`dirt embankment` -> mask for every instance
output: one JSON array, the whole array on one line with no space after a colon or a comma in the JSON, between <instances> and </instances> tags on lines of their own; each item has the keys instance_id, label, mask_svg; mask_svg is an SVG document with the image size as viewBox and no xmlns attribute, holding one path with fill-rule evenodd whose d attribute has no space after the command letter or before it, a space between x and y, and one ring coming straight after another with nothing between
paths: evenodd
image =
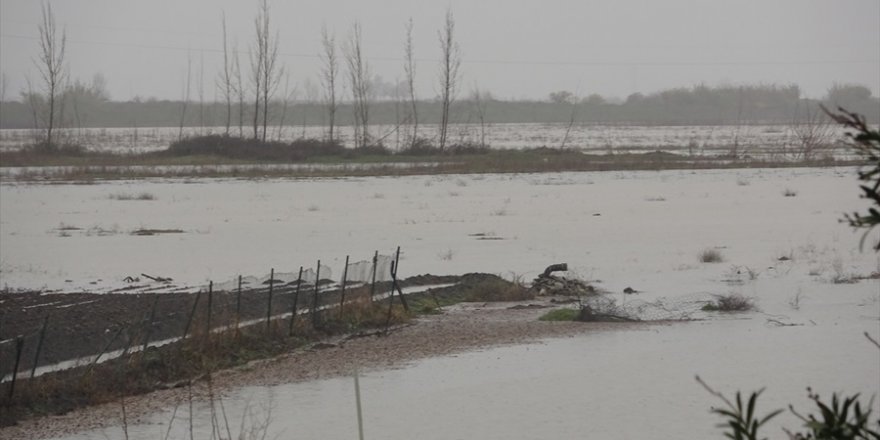
<instances>
[{"instance_id":1,"label":"dirt embankment","mask_svg":"<svg viewBox=\"0 0 880 440\"><path fill-rule=\"evenodd\" d=\"M565 337L586 332L610 331L637 326L665 324L546 322L536 319L554 305L549 298L542 298L533 300L497 303L464 303L442 308L441 313L421 316L409 324L397 328L383 336L348 337L339 336L273 359L253 362L245 367L222 371L213 376L214 391L221 393L245 386L266 386L284 383L314 380L349 374L355 369L370 370L399 367L415 360L493 346L534 342L548 337ZM64 415L25 421L18 425L0 430L0 438L35 439L119 425L121 405L108 404L77 410ZM129 423L142 421L153 412L187 401L189 391L184 388L173 388L126 399L126 410ZM201 380L193 390L198 399L207 399L206 382Z\"/></svg>"}]
</instances>

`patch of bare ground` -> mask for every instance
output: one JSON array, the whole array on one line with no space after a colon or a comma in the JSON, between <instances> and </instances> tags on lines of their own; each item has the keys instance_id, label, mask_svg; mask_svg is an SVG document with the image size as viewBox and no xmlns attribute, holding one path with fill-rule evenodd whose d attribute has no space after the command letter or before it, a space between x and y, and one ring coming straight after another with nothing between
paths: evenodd
<instances>
[{"instance_id":1,"label":"patch of bare ground","mask_svg":"<svg viewBox=\"0 0 880 440\"><path fill-rule=\"evenodd\" d=\"M246 386L265 386L322 379L351 374L355 367L361 370L377 370L403 367L416 360L502 345L533 343L542 339L657 324L635 323L592 323L539 321L538 317L547 309L531 305L551 306L551 298L542 297L537 299L518 302L486 303L465 303L444 307L442 313L423 315L408 324L392 329L388 334L374 333L356 336L341 336L271 359L252 362L244 366L215 373L212 381L215 392L222 394ZM121 408L118 402L76 410L67 414L23 421L18 425L0 430L0 439L38 439L119 425L121 418ZM161 390L125 399L128 424L143 421L152 413L187 401L189 391L184 387ZM193 392L197 399L208 399L207 381L203 379L194 384Z\"/></svg>"}]
</instances>

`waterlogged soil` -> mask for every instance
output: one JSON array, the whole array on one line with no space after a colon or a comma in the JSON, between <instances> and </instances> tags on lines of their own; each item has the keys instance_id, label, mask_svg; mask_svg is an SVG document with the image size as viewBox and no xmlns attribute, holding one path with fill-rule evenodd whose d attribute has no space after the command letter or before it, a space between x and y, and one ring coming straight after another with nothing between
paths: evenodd
<instances>
[{"instance_id":1,"label":"waterlogged soil","mask_svg":"<svg viewBox=\"0 0 880 440\"><path fill-rule=\"evenodd\" d=\"M548 337L563 337L589 332L608 331L634 325L667 325L661 324L545 322L537 319L550 307L556 306L547 297L523 302L481 303L466 303L445 307L439 313L422 316L407 325L398 327L386 334L379 333L361 337L341 336L332 338L276 358L253 362L242 367L220 372L213 376L210 391L206 380L200 380L191 390L185 387L166 389L125 399L126 423L135 424L148 420L151 414L178 405L187 405L192 391L193 400L204 403L213 395L215 400L244 386L264 386L308 381L351 374L355 368L364 371L403 367L413 361L430 357L448 355L485 347L525 343ZM116 403L76 410L68 414L24 421L18 425L0 429L0 439L36 439L61 437L87 431L109 428L120 424L121 405Z\"/></svg>"}]
</instances>

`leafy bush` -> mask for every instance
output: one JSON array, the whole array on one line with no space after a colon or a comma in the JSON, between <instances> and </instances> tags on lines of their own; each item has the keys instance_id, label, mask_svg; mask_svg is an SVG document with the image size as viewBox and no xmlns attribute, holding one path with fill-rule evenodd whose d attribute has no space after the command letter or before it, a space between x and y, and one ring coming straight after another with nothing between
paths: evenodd
<instances>
[{"instance_id":1,"label":"leafy bush","mask_svg":"<svg viewBox=\"0 0 880 440\"><path fill-rule=\"evenodd\" d=\"M806 432L794 432L784 429L790 440L880 440L880 431L871 429L870 415L873 402L872 398L864 408L859 400L859 394L841 399L836 393L832 395L832 399L830 404L824 402L808 388L808 396L817 406L820 414L818 417L812 414L803 417L789 404L790 411L803 421ZM758 430L769 420L783 412L780 408L761 417L756 416L757 399L764 389L752 392L745 406L740 392L736 393L735 404L720 393L711 388L697 376L696 381L725 404L725 408L712 408L711 412L720 416L724 421L716 426L725 429L724 436L734 440L759 440ZM880 418L873 424L880 428Z\"/></svg>"}]
</instances>

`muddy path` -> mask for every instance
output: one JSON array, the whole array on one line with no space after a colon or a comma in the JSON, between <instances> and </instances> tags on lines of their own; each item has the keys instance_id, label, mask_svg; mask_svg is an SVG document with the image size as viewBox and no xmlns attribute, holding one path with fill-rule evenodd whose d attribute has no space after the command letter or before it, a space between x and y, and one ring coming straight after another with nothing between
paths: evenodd
<instances>
[{"instance_id":1,"label":"muddy path","mask_svg":"<svg viewBox=\"0 0 880 440\"><path fill-rule=\"evenodd\" d=\"M87 293L82 292L64 293L14 292L0 293L0 378L12 373L16 351L16 339L21 337L23 345L19 371L29 371L35 364L40 367L93 356L131 347L140 347L147 340L152 343L181 337L185 332L190 333L266 319L267 315L277 316L292 312L295 303L298 313L311 308L339 304L341 289L322 279L317 296L314 286L303 282L298 290L295 283L273 284L271 291L268 286L238 291L212 291L209 296L207 287L199 293L137 293ZM415 289L419 287L454 284L461 279L456 276L419 275L400 281L402 289ZM370 294L370 286L346 286L347 298ZM376 283L375 294L378 298L390 291L390 282Z\"/></svg>"}]
</instances>

